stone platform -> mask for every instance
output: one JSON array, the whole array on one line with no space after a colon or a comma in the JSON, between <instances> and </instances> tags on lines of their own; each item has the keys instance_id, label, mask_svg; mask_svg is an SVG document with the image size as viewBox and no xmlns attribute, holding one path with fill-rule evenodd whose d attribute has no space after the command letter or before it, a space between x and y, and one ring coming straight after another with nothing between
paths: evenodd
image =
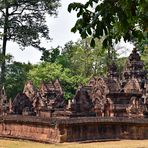
<instances>
[{"instance_id":1,"label":"stone platform","mask_svg":"<svg viewBox=\"0 0 148 148\"><path fill-rule=\"evenodd\" d=\"M48 118L44 119L39 117L12 115L9 115L5 116L0 116L0 136L2 137L17 138L21 139L32 140L42 142L56 143L67 142L81 141L85 141L89 140L90 141L99 140L112 139L110 140L117 139L148 139L148 119L134 119L118 117L91 117L69 118L52 118L48 119Z\"/></svg>"}]
</instances>

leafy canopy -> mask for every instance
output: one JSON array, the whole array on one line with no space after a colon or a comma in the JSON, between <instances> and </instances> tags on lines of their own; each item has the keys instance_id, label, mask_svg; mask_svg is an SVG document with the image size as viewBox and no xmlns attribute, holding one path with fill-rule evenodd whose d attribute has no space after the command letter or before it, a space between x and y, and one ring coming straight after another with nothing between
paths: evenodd
<instances>
[{"instance_id":1,"label":"leafy canopy","mask_svg":"<svg viewBox=\"0 0 148 148\"><path fill-rule=\"evenodd\" d=\"M85 78L91 77L93 75L101 74L105 74L106 71L107 59L108 54L104 48L102 48L102 42L103 41L95 39L97 43L95 48L90 47L90 42L91 38L88 38L84 40L80 40L74 43L75 42L70 41L67 43L66 43L64 47L60 47L52 48L49 50L45 50L42 55L41 60L44 61L52 63L57 63L61 65L62 65L63 68L67 68L70 69L71 73L74 75L81 75Z\"/></svg>"},{"instance_id":2,"label":"leafy canopy","mask_svg":"<svg viewBox=\"0 0 148 148\"><path fill-rule=\"evenodd\" d=\"M28 79L32 80L36 87L40 87L39 86L41 82L41 81L50 82L48 81L53 81L57 79L59 79L62 85L62 87L65 93L64 95L65 99L71 99L72 97L75 93L76 88L82 83L83 85L87 80L85 78L79 75L72 75L71 70L67 68L63 68L62 65L55 63L42 62L34 67L34 68L29 71L28 75Z\"/></svg>"},{"instance_id":3,"label":"leafy canopy","mask_svg":"<svg viewBox=\"0 0 148 148\"><path fill-rule=\"evenodd\" d=\"M30 69L32 69L33 66L29 63L27 64L18 62L14 62L12 63L7 65L6 68L5 86L7 95L9 99L11 96L12 100L16 95L18 93L23 91L23 89L25 82L27 79L27 75Z\"/></svg>"},{"instance_id":4,"label":"leafy canopy","mask_svg":"<svg viewBox=\"0 0 148 148\"><path fill-rule=\"evenodd\" d=\"M43 52L40 60L43 61L54 63L56 60L60 55L60 47L59 46L55 48L51 48L50 50L45 50L41 51Z\"/></svg>"},{"instance_id":5,"label":"leafy canopy","mask_svg":"<svg viewBox=\"0 0 148 148\"><path fill-rule=\"evenodd\" d=\"M78 32L80 33L82 38L86 38L88 36L92 36L91 46L95 47L95 42L94 38L100 38L103 36L105 36L103 43L105 47L112 45L112 39L115 39L116 42L120 41L121 37L123 37L125 41L129 41L140 42L146 38L148 37L148 5L148 0L96 0L87 0L89 1L84 4L78 3L71 3L68 8L69 13L73 10L77 11L77 15L78 19L75 25L72 29L72 32L80 31Z\"/></svg>"},{"instance_id":6,"label":"leafy canopy","mask_svg":"<svg viewBox=\"0 0 148 148\"><path fill-rule=\"evenodd\" d=\"M53 48L50 50L45 50L43 53L42 58L42 62L35 65L27 64L16 62L11 63L6 66L6 80L5 84L6 90L8 97L14 98L17 93L22 91L24 84L27 79L32 80L36 87L39 87L40 84L43 80L47 82L50 81L58 79L60 80L61 84L65 94L65 99L70 99L74 96L75 92L79 85L85 85L92 76L99 76L97 75L103 76L107 74L107 65L111 64L111 60L109 59L109 55L113 56L114 58L118 57L116 53L110 53L110 54L103 48L102 47L102 43L101 41L96 39L96 44L95 48L90 47L89 43L91 39L89 38L84 40L80 40L76 42L75 43L70 41L71 42L66 43L64 47L62 49L61 47ZM125 58L121 59L116 59L119 66L118 68L120 72L122 69L124 64ZM147 55L144 56L145 60Z\"/></svg>"},{"instance_id":7,"label":"leafy canopy","mask_svg":"<svg viewBox=\"0 0 148 148\"><path fill-rule=\"evenodd\" d=\"M35 47L39 47L41 38L50 39L49 36L49 30L46 24L46 14L52 15L56 15L57 14L56 10L59 5L59 0L10 0L0 0L0 29L4 31L2 33L1 31L1 36L5 36L6 37L2 39L9 40L11 40L15 42L16 42L23 47L31 45Z\"/></svg>"}]
</instances>

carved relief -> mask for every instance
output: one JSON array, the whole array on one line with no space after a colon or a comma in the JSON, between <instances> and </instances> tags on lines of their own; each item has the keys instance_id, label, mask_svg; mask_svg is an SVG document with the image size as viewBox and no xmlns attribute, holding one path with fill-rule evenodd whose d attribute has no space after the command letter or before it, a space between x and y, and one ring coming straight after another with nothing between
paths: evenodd
<instances>
[{"instance_id":1,"label":"carved relief","mask_svg":"<svg viewBox=\"0 0 148 148\"><path fill-rule=\"evenodd\" d=\"M98 78L94 79L96 80L95 84L92 88L91 97L94 108L94 110L97 116L103 116L104 105L106 101L106 95L109 91L107 86L105 82L102 78Z\"/></svg>"},{"instance_id":2,"label":"carved relief","mask_svg":"<svg viewBox=\"0 0 148 148\"><path fill-rule=\"evenodd\" d=\"M47 108L51 109L56 108L61 108L65 106L65 104L63 96L64 92L63 94L62 88L59 81L57 80L53 82L47 82L49 83L42 82L42 83L40 87L40 91L39 89L42 98L47 107Z\"/></svg>"},{"instance_id":3,"label":"carved relief","mask_svg":"<svg viewBox=\"0 0 148 148\"><path fill-rule=\"evenodd\" d=\"M137 79L135 78L131 78L133 79L130 79L124 87L124 92L127 93L141 93L141 90L140 85Z\"/></svg>"},{"instance_id":4,"label":"carved relief","mask_svg":"<svg viewBox=\"0 0 148 148\"><path fill-rule=\"evenodd\" d=\"M114 106L112 100L109 98L107 98L105 103L104 106L104 116L111 117L115 116L114 115L114 111L113 113Z\"/></svg>"},{"instance_id":5,"label":"carved relief","mask_svg":"<svg viewBox=\"0 0 148 148\"><path fill-rule=\"evenodd\" d=\"M35 96L37 92L37 90L34 86L32 81L27 81L25 84L24 88L23 93L27 94L25 95L31 100L29 101L33 101L33 99Z\"/></svg>"},{"instance_id":6,"label":"carved relief","mask_svg":"<svg viewBox=\"0 0 148 148\"><path fill-rule=\"evenodd\" d=\"M71 110L79 113L86 113L91 112L92 108L92 104L90 96L90 94L87 87L86 88L81 86L77 89L76 94L73 99L73 101L71 105L72 105Z\"/></svg>"},{"instance_id":7,"label":"carved relief","mask_svg":"<svg viewBox=\"0 0 148 148\"><path fill-rule=\"evenodd\" d=\"M32 114L33 112L33 107L32 103L25 93L18 93L16 97L14 99L12 105L12 109L14 114L21 114L19 115L23 114L24 110L25 112L28 111L28 114Z\"/></svg>"},{"instance_id":8,"label":"carved relief","mask_svg":"<svg viewBox=\"0 0 148 148\"><path fill-rule=\"evenodd\" d=\"M127 110L127 112L130 118L131 117L143 117L144 115L145 107L142 101L140 100L142 99L140 99L135 96L134 96L132 97L131 98L129 104L129 105L126 110Z\"/></svg>"}]
</instances>

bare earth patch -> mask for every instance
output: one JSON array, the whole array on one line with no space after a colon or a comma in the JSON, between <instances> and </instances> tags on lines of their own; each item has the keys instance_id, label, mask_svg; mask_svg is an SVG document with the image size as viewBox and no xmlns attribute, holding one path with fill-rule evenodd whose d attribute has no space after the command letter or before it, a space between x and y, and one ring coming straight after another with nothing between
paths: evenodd
<instances>
[{"instance_id":1,"label":"bare earth patch","mask_svg":"<svg viewBox=\"0 0 148 148\"><path fill-rule=\"evenodd\" d=\"M85 143L71 143L55 144L46 144L34 142L18 140L2 139L0 141L0 148L148 148L148 140L124 140L118 141L102 142Z\"/></svg>"}]
</instances>

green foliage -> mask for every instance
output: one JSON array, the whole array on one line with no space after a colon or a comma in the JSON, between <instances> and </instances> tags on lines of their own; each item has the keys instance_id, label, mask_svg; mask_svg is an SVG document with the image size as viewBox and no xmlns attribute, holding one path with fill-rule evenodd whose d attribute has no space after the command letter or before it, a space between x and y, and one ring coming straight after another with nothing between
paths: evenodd
<instances>
[{"instance_id":1,"label":"green foliage","mask_svg":"<svg viewBox=\"0 0 148 148\"><path fill-rule=\"evenodd\" d=\"M116 62L117 63L117 67L120 74L122 72L126 62L127 58L125 57L121 57L123 58L118 58Z\"/></svg>"},{"instance_id":2,"label":"green foliage","mask_svg":"<svg viewBox=\"0 0 148 148\"><path fill-rule=\"evenodd\" d=\"M12 55L7 54L5 57L1 52L0 54L0 67L1 67L3 62L6 61L4 62L9 63L11 61L12 57ZM1 79L1 75L2 77L1 71L0 69L0 81ZM0 85L1 87L1 83Z\"/></svg>"},{"instance_id":3,"label":"green foliage","mask_svg":"<svg viewBox=\"0 0 148 148\"><path fill-rule=\"evenodd\" d=\"M147 38L148 34L148 24L147 26L148 19L148 15L147 11L148 7L148 1L146 0L141 0L143 1L137 0L102 0L87 0L89 1L84 4L78 3L71 3L68 8L69 13L73 10L77 11L77 15L78 19L75 25L72 29L72 32L80 31L78 32L80 33L82 38L86 38L88 36L92 36L91 46L94 47L95 43L93 38L99 38L99 39L103 36L105 36L103 43L104 47L108 47L108 46L112 45L112 39L115 39L116 42L120 41L121 37L122 37L127 41L132 41L137 43L145 39L145 34L144 36L145 33Z\"/></svg>"},{"instance_id":4,"label":"green foliage","mask_svg":"<svg viewBox=\"0 0 148 148\"><path fill-rule=\"evenodd\" d=\"M46 23L46 18L47 14L50 15L56 15L57 13L56 9L60 6L59 1L59 0L30 0L0 0L0 35L2 42L2 53L3 57L5 57L7 52L6 53L7 41L12 41L18 43L22 49L23 48L28 46L32 46L41 50L43 50L43 49L40 44L42 38L48 40L50 39L49 35L49 31L48 27ZM4 59L1 65L1 74L0 83L4 83L5 81L6 64L5 59Z\"/></svg>"},{"instance_id":5,"label":"green foliage","mask_svg":"<svg viewBox=\"0 0 148 148\"><path fill-rule=\"evenodd\" d=\"M106 49L102 48L102 44L101 40L96 40L96 44L95 48L93 48L89 45L91 41L91 38L89 38L84 40L80 40L76 42L75 43L71 41L65 44L66 45L62 48L58 47L52 49L48 51L46 50L43 52L42 59L45 62L39 63L41 64L35 66L29 73L29 79L33 80L34 84L38 87L42 80L46 81L58 79L60 80L62 85L65 92L65 98L67 99L72 97L75 93L75 91L80 84L85 84L92 76L99 75L105 75L107 71L108 55L106 51Z\"/></svg>"},{"instance_id":6,"label":"green foliage","mask_svg":"<svg viewBox=\"0 0 148 148\"><path fill-rule=\"evenodd\" d=\"M54 63L59 56L60 56L60 52L59 48L61 47L55 47L57 48L53 48L49 50L44 50L41 58L41 61L44 61Z\"/></svg>"},{"instance_id":7,"label":"green foliage","mask_svg":"<svg viewBox=\"0 0 148 148\"><path fill-rule=\"evenodd\" d=\"M96 40L97 43L96 44L95 48L90 47L91 38L87 38L89 39L81 40L75 43L71 42L68 42L62 50L62 54L61 55L56 61L58 63L59 63L65 67L70 69L74 76L75 75L82 75L82 76L87 78L93 76L91 75L104 74L106 70L107 60L107 53L105 49L103 48L102 47L102 43L100 40Z\"/></svg>"},{"instance_id":8,"label":"green foliage","mask_svg":"<svg viewBox=\"0 0 148 148\"><path fill-rule=\"evenodd\" d=\"M11 56L13 55L7 54L5 57L1 52L0 55L0 63L1 65L3 61L6 60L6 62L10 62L13 57Z\"/></svg>"},{"instance_id":9,"label":"green foliage","mask_svg":"<svg viewBox=\"0 0 148 148\"><path fill-rule=\"evenodd\" d=\"M57 14L56 10L59 5L59 0L51 0L53 1L44 0L0 0L0 27L3 31L1 35L6 37L2 39L9 40L11 40L15 42L16 42L23 47L25 46L29 46L31 45L35 47L39 47L41 38L49 39L49 31L47 25L46 26L45 14L53 15Z\"/></svg>"},{"instance_id":10,"label":"green foliage","mask_svg":"<svg viewBox=\"0 0 148 148\"><path fill-rule=\"evenodd\" d=\"M137 49L139 49L139 51L143 52L147 50L148 50L148 37L146 36L146 33L144 34L145 38L140 41L137 45Z\"/></svg>"},{"instance_id":11,"label":"green foliage","mask_svg":"<svg viewBox=\"0 0 148 148\"><path fill-rule=\"evenodd\" d=\"M24 85L26 80L27 80L27 74L32 67L32 65L28 63L28 64L16 62L13 63L8 65L7 64L6 71L6 79L5 84L6 92L9 99L11 96L12 100L16 95L18 92L22 92L23 90Z\"/></svg>"},{"instance_id":12,"label":"green foliage","mask_svg":"<svg viewBox=\"0 0 148 148\"><path fill-rule=\"evenodd\" d=\"M95 39L96 43L95 49L90 46L91 38L89 38L84 40L80 40L74 43L75 42L68 42L63 48L57 47L58 48L53 48L50 50L44 50L42 57L42 62L38 64L34 65L27 64L23 64L16 62L12 63L14 64L9 64L7 68L6 79L6 88L8 95L8 97L10 97L14 98L17 92L21 92L23 88L24 84L27 79L32 80L36 87L39 87L41 81L46 81L44 82L53 81L59 79L61 83L63 89L65 93L65 99L71 99L75 93L75 92L79 85L83 85L87 83L89 79L93 76L102 76L106 75L107 71L107 65L111 63L111 59L109 59L109 54L104 47L103 49L101 40L96 40ZM116 55L115 50L110 53L115 59ZM123 64L123 60L118 60L119 63L121 63L119 68L121 69Z\"/></svg>"},{"instance_id":13,"label":"green foliage","mask_svg":"<svg viewBox=\"0 0 148 148\"><path fill-rule=\"evenodd\" d=\"M87 80L87 79L79 75L75 75L75 76L71 74L70 69L66 68L63 68L62 65L54 63L42 62L34 67L34 68L29 71L28 75L28 79L32 80L36 87L39 87L40 84L43 80L47 82L49 81L53 81L57 79L59 79L61 83L63 90L64 88L65 95L65 99L71 99L74 94L76 89L79 85L80 83L84 84Z\"/></svg>"},{"instance_id":14,"label":"green foliage","mask_svg":"<svg viewBox=\"0 0 148 148\"><path fill-rule=\"evenodd\" d=\"M3 62L4 58L2 54L0 52L0 64Z\"/></svg>"}]
</instances>

